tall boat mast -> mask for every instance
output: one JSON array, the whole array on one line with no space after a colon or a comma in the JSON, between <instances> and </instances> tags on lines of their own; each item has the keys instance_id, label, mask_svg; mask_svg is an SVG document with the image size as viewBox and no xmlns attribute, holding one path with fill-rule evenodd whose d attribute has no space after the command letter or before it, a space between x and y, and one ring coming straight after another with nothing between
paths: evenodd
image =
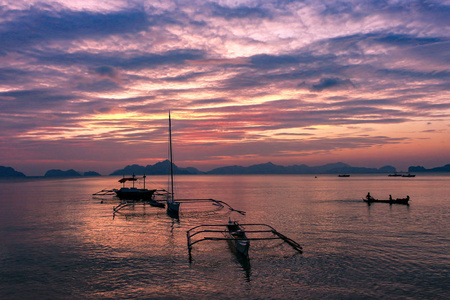
<instances>
[{"instance_id":1,"label":"tall boat mast","mask_svg":"<svg viewBox=\"0 0 450 300\"><path fill-rule=\"evenodd\" d=\"M172 142L172 135L171 124L171 120L170 109L169 112L169 151L170 169L170 182L171 186L170 195L172 203L174 199L174 193L173 174L173 161Z\"/></svg>"},{"instance_id":2,"label":"tall boat mast","mask_svg":"<svg viewBox=\"0 0 450 300\"><path fill-rule=\"evenodd\" d=\"M178 218L179 210L180 203L175 201L174 198L174 183L173 172L174 174L173 165L173 161L172 140L171 119L170 113L170 109L169 112L169 152L170 174L170 189L169 194L167 200L167 210L168 214L177 218Z\"/></svg>"}]
</instances>

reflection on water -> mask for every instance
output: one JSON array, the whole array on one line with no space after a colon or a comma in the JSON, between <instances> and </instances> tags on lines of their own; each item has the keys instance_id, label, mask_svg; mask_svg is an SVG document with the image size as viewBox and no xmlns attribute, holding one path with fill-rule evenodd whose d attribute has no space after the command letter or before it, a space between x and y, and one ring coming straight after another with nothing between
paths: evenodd
<instances>
[{"instance_id":1,"label":"reflection on water","mask_svg":"<svg viewBox=\"0 0 450 300\"><path fill-rule=\"evenodd\" d=\"M230 251L233 252L237 262L241 265L243 272L244 272L246 281L250 282L251 278L251 269L250 260L249 256L246 256L238 252L234 251L232 247L230 245L229 247Z\"/></svg>"},{"instance_id":2,"label":"reflection on water","mask_svg":"<svg viewBox=\"0 0 450 300\"><path fill-rule=\"evenodd\" d=\"M113 177L64 179L2 180L0 186L2 191L0 217L0 298L6 299L49 298L182 298L195 299L218 298L258 299L265 298L422 298L445 299L448 293L450 218L450 176L418 176L414 178L395 178L379 175L361 175L344 178L321 175L315 176L298 175L294 176L178 176L177 195L181 198L212 198L226 202L233 207L248 212L245 216L223 209L205 207L198 210L185 206L178 221L167 215L165 209L139 206L126 208L113 218L113 207L119 203L109 198L94 198L90 195L117 180ZM298 254L289 246L278 241L252 241L247 260L235 255L224 241L205 243L193 249L193 261L189 262L185 231L199 224L225 223L229 217L243 223L267 223L300 243L304 249L304 254ZM361 200L369 191L375 198L411 196L410 206L374 203L369 206ZM150 178L158 186L165 186L166 177L155 176Z\"/></svg>"}]
</instances>

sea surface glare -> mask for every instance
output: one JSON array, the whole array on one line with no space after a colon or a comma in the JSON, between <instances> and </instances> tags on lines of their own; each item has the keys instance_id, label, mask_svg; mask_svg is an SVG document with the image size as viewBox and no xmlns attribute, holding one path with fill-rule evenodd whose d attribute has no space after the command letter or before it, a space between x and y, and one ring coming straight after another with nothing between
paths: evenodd
<instances>
[{"instance_id":1,"label":"sea surface glare","mask_svg":"<svg viewBox=\"0 0 450 300\"><path fill-rule=\"evenodd\" d=\"M419 175L414 178L395 178L378 175L352 175L348 178L340 178L334 175L310 175L224 176L176 176L176 198L212 198L226 202L234 208L248 212L244 215L207 204L198 205L182 204L179 221L169 217L164 209L140 205L125 208L113 216L113 207L120 203L111 196L91 196L100 189L120 187L115 176L61 179L30 178L0 181L0 299L332 299L450 299L450 175L435 174ZM251 241L248 261L233 253L225 241L206 241L193 245L191 261L188 254L186 231L199 224L225 224L229 218L244 223L265 223L302 245L304 253L300 254L282 241ZM410 205L366 204L361 200L368 192L380 199L410 196ZM165 188L168 179L163 176L147 176L146 187Z\"/></svg>"}]
</instances>

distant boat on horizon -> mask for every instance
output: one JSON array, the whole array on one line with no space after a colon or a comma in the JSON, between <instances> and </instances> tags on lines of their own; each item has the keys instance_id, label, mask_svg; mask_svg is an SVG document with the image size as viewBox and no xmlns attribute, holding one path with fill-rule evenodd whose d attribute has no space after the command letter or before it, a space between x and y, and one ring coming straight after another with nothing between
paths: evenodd
<instances>
[{"instance_id":1,"label":"distant boat on horizon","mask_svg":"<svg viewBox=\"0 0 450 300\"><path fill-rule=\"evenodd\" d=\"M400 174L396 172L394 174L390 174L387 176L392 177L400 177L403 175L401 174Z\"/></svg>"},{"instance_id":2,"label":"distant boat on horizon","mask_svg":"<svg viewBox=\"0 0 450 300\"><path fill-rule=\"evenodd\" d=\"M350 177L350 175L348 174L339 174L338 177Z\"/></svg>"},{"instance_id":3,"label":"distant boat on horizon","mask_svg":"<svg viewBox=\"0 0 450 300\"><path fill-rule=\"evenodd\" d=\"M413 174L407 173L409 174L405 174L401 176L403 177L414 177L417 175Z\"/></svg>"}]
</instances>

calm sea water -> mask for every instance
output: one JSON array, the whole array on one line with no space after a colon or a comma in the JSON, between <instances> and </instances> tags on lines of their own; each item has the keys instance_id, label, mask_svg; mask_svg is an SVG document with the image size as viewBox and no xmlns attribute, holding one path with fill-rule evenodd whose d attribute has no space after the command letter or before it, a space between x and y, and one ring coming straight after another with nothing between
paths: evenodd
<instances>
[{"instance_id":1,"label":"calm sea water","mask_svg":"<svg viewBox=\"0 0 450 300\"><path fill-rule=\"evenodd\" d=\"M170 218L163 209L138 206L125 209L113 217L113 207L119 203L109 197L92 197L93 193L105 188L115 187L116 177L61 179L29 179L0 181L0 299L122 299L126 298L159 299L383 299L447 299L450 292L450 195L450 176L434 175L419 175L415 178L391 178L384 175L353 175L349 178L341 178L331 175L303 175L279 176L176 176L178 197L211 198L224 201L235 208L247 211L245 216L212 206L193 207L183 204L179 221ZM251 243L248 262L231 252L225 241L205 242L194 245L190 262L186 242L186 230L200 224L225 223L230 217L243 223L266 223L303 245L304 253L300 255L287 245L277 241ZM376 203L369 206L360 200L370 191L375 198L411 196L410 206ZM147 186L164 187L167 180L164 176L147 177Z\"/></svg>"}]
</instances>

